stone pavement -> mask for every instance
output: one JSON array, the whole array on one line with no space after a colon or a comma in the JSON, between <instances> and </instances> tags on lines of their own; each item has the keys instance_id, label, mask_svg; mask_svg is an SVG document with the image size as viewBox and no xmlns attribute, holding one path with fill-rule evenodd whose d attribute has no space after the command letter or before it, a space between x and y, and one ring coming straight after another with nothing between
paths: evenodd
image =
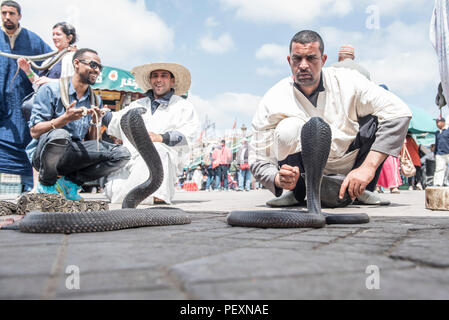
<instances>
[{"instance_id":1,"label":"stone pavement","mask_svg":"<svg viewBox=\"0 0 449 320\"><path fill-rule=\"evenodd\" d=\"M32 235L9 231L0 231L0 299L139 299L162 300L236 300L359 299L449 299L449 212L431 212L424 209L424 192L403 191L400 195L383 195L394 203L388 207L353 207L326 212L366 212L373 218L368 225L332 226L319 230L305 229L271 229L233 228L226 225L226 214L235 209L265 209L264 202L272 197L268 191L254 191L249 193L219 192L178 193L174 206L189 211L194 223L184 226L146 228L105 233L65 235Z\"/></svg>"}]
</instances>

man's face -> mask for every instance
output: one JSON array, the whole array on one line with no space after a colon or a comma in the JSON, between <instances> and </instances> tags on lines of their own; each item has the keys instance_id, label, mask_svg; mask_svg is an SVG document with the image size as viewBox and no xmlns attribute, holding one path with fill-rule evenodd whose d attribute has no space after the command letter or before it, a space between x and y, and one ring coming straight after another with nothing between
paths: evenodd
<instances>
[{"instance_id":1,"label":"man's face","mask_svg":"<svg viewBox=\"0 0 449 320\"><path fill-rule=\"evenodd\" d=\"M313 42L308 44L294 43L292 45L292 50L291 55L287 58L290 65L297 84L302 87L311 87L318 86L320 79L321 71L327 59L327 55L322 55L320 51L320 46L319 42Z\"/></svg>"},{"instance_id":2,"label":"man's face","mask_svg":"<svg viewBox=\"0 0 449 320\"><path fill-rule=\"evenodd\" d=\"M75 71L80 77L81 81L85 84L94 85L97 79L101 72L101 61L99 57L95 54L91 52L87 52L78 59L75 59L74 62Z\"/></svg>"},{"instance_id":3,"label":"man's face","mask_svg":"<svg viewBox=\"0 0 449 320\"><path fill-rule=\"evenodd\" d=\"M437 127L441 130L443 130L445 128L445 124L447 124L443 121L437 121Z\"/></svg>"},{"instance_id":4,"label":"man's face","mask_svg":"<svg viewBox=\"0 0 449 320\"><path fill-rule=\"evenodd\" d=\"M18 14L18 10L14 7L8 6L2 6L1 8L2 22L5 29L10 30L15 30L19 27L19 22L22 16Z\"/></svg>"},{"instance_id":5,"label":"man's face","mask_svg":"<svg viewBox=\"0 0 449 320\"><path fill-rule=\"evenodd\" d=\"M175 83L175 79L170 77L172 76L171 75L169 71L163 70L156 70L151 73L150 78L150 83L154 93L154 96L157 98L163 97L165 95L170 92L170 90L174 87Z\"/></svg>"}]
</instances>

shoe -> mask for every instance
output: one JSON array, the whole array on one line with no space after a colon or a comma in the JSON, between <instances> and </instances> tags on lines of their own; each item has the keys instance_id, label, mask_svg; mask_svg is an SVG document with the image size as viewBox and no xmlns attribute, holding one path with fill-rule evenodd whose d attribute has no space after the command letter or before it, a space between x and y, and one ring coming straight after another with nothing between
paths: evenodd
<instances>
[{"instance_id":1,"label":"shoe","mask_svg":"<svg viewBox=\"0 0 449 320\"><path fill-rule=\"evenodd\" d=\"M278 198L275 198L271 200L266 203L267 206L275 208L288 207L300 205L300 202L296 199L293 191L289 191L282 196Z\"/></svg>"},{"instance_id":2,"label":"shoe","mask_svg":"<svg viewBox=\"0 0 449 320\"><path fill-rule=\"evenodd\" d=\"M64 176L57 181L56 186L57 190L68 200L77 201L82 201L84 200L79 194L80 189L81 191L81 186L77 185L69 180L67 180Z\"/></svg>"},{"instance_id":3,"label":"shoe","mask_svg":"<svg viewBox=\"0 0 449 320\"><path fill-rule=\"evenodd\" d=\"M390 194L400 194L400 192L398 188L394 188L393 189L392 188L390 192L392 193Z\"/></svg>"},{"instance_id":4,"label":"shoe","mask_svg":"<svg viewBox=\"0 0 449 320\"><path fill-rule=\"evenodd\" d=\"M420 191L424 190L423 189L423 187L421 183L419 183L416 185L416 189Z\"/></svg>"},{"instance_id":5,"label":"shoe","mask_svg":"<svg viewBox=\"0 0 449 320\"><path fill-rule=\"evenodd\" d=\"M359 205L374 205L387 206L391 204L391 202L386 200L383 200L372 192L370 191L365 191L354 203L354 204Z\"/></svg>"},{"instance_id":6,"label":"shoe","mask_svg":"<svg viewBox=\"0 0 449 320\"><path fill-rule=\"evenodd\" d=\"M154 197L154 205L167 205L167 203L163 200L156 197Z\"/></svg>"},{"instance_id":7,"label":"shoe","mask_svg":"<svg viewBox=\"0 0 449 320\"><path fill-rule=\"evenodd\" d=\"M58 192L56 185L56 184L52 186L45 186L40 183L39 183L36 190L36 194L61 194L62 196L62 193Z\"/></svg>"}]
</instances>

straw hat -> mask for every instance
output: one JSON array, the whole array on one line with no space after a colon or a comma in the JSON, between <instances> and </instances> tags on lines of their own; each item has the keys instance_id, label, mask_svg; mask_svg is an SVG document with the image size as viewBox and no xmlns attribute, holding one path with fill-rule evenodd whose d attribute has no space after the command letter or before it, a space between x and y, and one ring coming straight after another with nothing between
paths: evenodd
<instances>
[{"instance_id":1,"label":"straw hat","mask_svg":"<svg viewBox=\"0 0 449 320\"><path fill-rule=\"evenodd\" d=\"M178 64L170 63L155 63L139 66L134 68L131 72L135 77L135 79L139 87L145 92L146 92L152 89L150 81L150 77L151 73L157 70L165 70L170 72L174 75L175 79L175 83L174 88L176 95L180 96L188 92L190 88L191 84L191 76L190 71L186 68Z\"/></svg>"}]
</instances>

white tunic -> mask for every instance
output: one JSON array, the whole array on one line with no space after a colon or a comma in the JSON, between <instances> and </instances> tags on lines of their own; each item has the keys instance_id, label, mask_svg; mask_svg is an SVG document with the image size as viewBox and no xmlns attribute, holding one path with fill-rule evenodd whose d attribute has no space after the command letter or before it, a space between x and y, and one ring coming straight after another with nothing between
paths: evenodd
<instances>
[{"instance_id":1,"label":"white tunic","mask_svg":"<svg viewBox=\"0 0 449 320\"><path fill-rule=\"evenodd\" d=\"M321 117L332 127L332 141L331 150L325 174L334 173L347 174L354 164L358 150L347 154L348 149L356 138L360 128L358 120L369 115L377 116L380 125L384 122L413 116L406 104L396 96L380 87L367 79L358 72L350 69L329 67L331 68L323 68L323 84L326 91L320 92L316 107L298 90L294 86L294 82L292 76L279 82L265 95L260 104L252 124L254 135L251 143L250 164L261 164L256 176L266 176L268 180L273 180L278 171L278 161L285 160L286 155L301 152L300 129L298 134L294 133L296 140L291 143L280 145L277 140L279 123L298 123L301 127L313 117ZM388 151L376 150L382 152L388 153Z\"/></svg>"},{"instance_id":2,"label":"white tunic","mask_svg":"<svg viewBox=\"0 0 449 320\"><path fill-rule=\"evenodd\" d=\"M122 203L126 195L134 188L147 180L149 176L149 171L143 159L138 152L125 136L120 126L120 122L123 115L127 113L130 109L142 107L148 110L143 116L147 131L159 134L163 134L173 131L177 131L184 135L188 145L183 145L174 147L170 147L161 143L155 143L155 146L161 158L164 170L164 179L161 188L142 204L152 204L152 198L156 197L165 201L166 203L171 204L175 194L175 185L177 181L178 173L182 171L186 163L184 163L185 153L189 153L189 147L196 139L199 131L200 125L197 114L192 104L188 101L178 96L173 96L168 105L161 105L153 115L151 111L151 98L144 98L134 102L126 108L114 114L108 129L107 133L112 136L122 139L125 147L127 147L131 154L131 159L125 167L121 170L108 177L108 182L105 189L106 194L113 204L117 204Z\"/></svg>"}]
</instances>

